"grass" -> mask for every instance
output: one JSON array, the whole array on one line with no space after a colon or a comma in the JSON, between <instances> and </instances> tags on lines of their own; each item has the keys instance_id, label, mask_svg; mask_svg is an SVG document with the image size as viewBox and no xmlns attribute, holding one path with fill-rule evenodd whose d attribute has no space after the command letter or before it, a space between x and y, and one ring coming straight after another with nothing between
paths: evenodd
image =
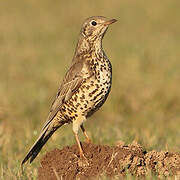
<instances>
[{"instance_id":1,"label":"grass","mask_svg":"<svg viewBox=\"0 0 180 180\"><path fill-rule=\"evenodd\" d=\"M40 155L32 165L27 165L24 176L20 176L19 165L25 154L36 139L49 111L50 105L66 70L71 61L82 21L87 17L94 15L102 15L113 18L117 18L120 21L110 27L104 39L104 48L113 65L113 86L109 98L101 110L88 120L85 125L94 143L109 144L114 144L121 139L126 143L130 143L135 140L142 144L147 150L161 150L178 151L180 147L180 113L179 109L180 105L180 86L179 82L180 72L180 63L179 59L180 55L179 46L180 42L179 1L177 0L172 1L162 0L156 2L150 1L147 2L139 0L132 1L128 0L116 1L90 1L86 2L81 0L74 2L67 1L65 2L45 0L33 1L35 0L23 1L19 0L13 1L1 1L0 12L0 100L0 179L36 179L37 175L37 169L42 154L56 147L60 148L66 145L70 145L76 143L72 134L71 125L64 127L56 133L43 149Z\"/></svg>"}]
</instances>

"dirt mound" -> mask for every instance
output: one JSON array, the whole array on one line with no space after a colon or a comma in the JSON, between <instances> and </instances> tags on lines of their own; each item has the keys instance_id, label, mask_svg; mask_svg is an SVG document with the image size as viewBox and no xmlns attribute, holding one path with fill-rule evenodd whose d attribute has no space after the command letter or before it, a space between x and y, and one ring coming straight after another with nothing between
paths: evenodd
<instances>
[{"instance_id":1,"label":"dirt mound","mask_svg":"<svg viewBox=\"0 0 180 180\"><path fill-rule=\"evenodd\" d=\"M77 145L67 146L60 150L59 149L55 149L48 153L42 158L41 162L41 166L38 170L38 180L50 180L59 179L68 180L81 179L79 180L92 179L104 175L110 177L121 177L125 176L127 172L137 177L146 176L149 172L157 174L160 177L176 176L176 178L180 178L180 154L176 153L172 153L165 151L160 152L152 151L147 153L140 145L135 142L127 146L125 146L122 144L112 147L105 145L99 145L89 144L83 143L82 145L84 152L89 164L85 166L80 162L79 157L79 151Z\"/></svg>"}]
</instances>

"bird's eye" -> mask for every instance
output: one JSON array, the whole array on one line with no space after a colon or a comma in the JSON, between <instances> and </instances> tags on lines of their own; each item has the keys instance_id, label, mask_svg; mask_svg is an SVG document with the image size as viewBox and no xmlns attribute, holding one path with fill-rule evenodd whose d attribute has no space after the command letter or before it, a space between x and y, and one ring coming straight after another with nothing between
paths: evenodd
<instances>
[{"instance_id":1,"label":"bird's eye","mask_svg":"<svg viewBox=\"0 0 180 180\"><path fill-rule=\"evenodd\" d=\"M94 27L95 25L96 27L97 23L96 21L92 21L91 23Z\"/></svg>"}]
</instances>

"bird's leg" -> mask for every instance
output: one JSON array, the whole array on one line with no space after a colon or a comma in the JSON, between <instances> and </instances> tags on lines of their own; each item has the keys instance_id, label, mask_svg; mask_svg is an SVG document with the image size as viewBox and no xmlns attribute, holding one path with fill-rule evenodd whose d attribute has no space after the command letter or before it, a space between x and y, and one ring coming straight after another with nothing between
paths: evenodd
<instances>
[{"instance_id":1,"label":"bird's leg","mask_svg":"<svg viewBox=\"0 0 180 180\"><path fill-rule=\"evenodd\" d=\"M78 165L81 167L89 166L88 160L87 159L84 154L79 140L78 135L78 134L74 132L75 138L79 148L80 155L80 159L78 161Z\"/></svg>"},{"instance_id":2,"label":"bird's leg","mask_svg":"<svg viewBox=\"0 0 180 180\"><path fill-rule=\"evenodd\" d=\"M86 159L86 157L84 155L81 145L79 140L78 135L77 133L74 133L76 141L77 142L80 154L80 158L82 159Z\"/></svg>"},{"instance_id":3,"label":"bird's leg","mask_svg":"<svg viewBox=\"0 0 180 180\"><path fill-rule=\"evenodd\" d=\"M79 127L80 127L85 119L85 117L81 116L80 116L74 121L73 122L73 130L77 144L78 144L80 154L80 158L86 160L87 161L86 157L84 155L80 142L78 136Z\"/></svg>"},{"instance_id":4,"label":"bird's leg","mask_svg":"<svg viewBox=\"0 0 180 180\"><path fill-rule=\"evenodd\" d=\"M91 143L92 142L90 138L89 138L85 129L83 125L83 124L80 126L83 133L86 139L87 144L88 143Z\"/></svg>"}]
</instances>

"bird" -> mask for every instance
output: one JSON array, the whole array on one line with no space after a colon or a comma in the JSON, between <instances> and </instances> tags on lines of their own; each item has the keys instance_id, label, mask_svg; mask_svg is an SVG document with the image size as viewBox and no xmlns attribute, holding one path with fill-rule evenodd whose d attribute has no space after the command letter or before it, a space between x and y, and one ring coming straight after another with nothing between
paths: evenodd
<instances>
[{"instance_id":1,"label":"bird","mask_svg":"<svg viewBox=\"0 0 180 180\"><path fill-rule=\"evenodd\" d=\"M70 68L66 73L59 88L55 98L51 106L51 108L46 121L37 140L30 149L21 163L22 166L28 159L31 164L35 159L45 144L57 129L66 124L72 123L72 130L74 134L79 150L79 155L80 159L86 159L83 151L81 145L78 134L80 127L86 139L86 142L91 143L91 140L88 136L83 124L86 120L89 117L95 112L103 105L107 98L111 89L112 81L112 66L110 61L107 57L102 47L102 41L105 34L109 26L117 21L116 19L110 19L106 17L102 16L93 16L86 19L82 24L77 44Z\"/></svg>"}]
</instances>

